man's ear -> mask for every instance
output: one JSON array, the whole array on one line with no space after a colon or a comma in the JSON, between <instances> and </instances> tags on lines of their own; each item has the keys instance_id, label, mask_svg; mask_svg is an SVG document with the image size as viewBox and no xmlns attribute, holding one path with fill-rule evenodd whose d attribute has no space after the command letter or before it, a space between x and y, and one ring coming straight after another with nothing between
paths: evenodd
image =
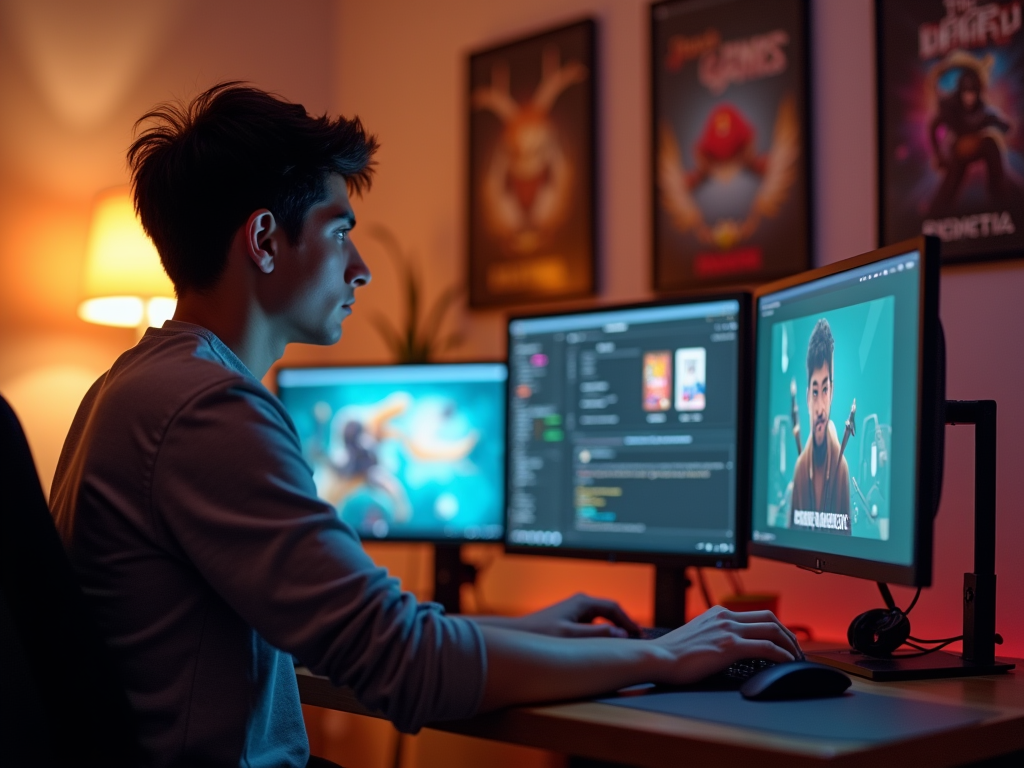
<instances>
[{"instance_id":1,"label":"man's ear","mask_svg":"<svg viewBox=\"0 0 1024 768\"><path fill-rule=\"evenodd\" d=\"M268 274L273 271L278 250L277 240L281 233L281 229L273 213L267 209L259 209L250 215L245 225L244 233L247 254L261 272Z\"/></svg>"}]
</instances>

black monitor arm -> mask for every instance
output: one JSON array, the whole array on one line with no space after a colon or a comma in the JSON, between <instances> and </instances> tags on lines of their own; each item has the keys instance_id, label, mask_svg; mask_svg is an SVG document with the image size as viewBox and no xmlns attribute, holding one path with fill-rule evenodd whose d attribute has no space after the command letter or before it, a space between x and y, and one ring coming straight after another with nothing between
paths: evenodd
<instances>
[{"instance_id":1,"label":"black monitor arm","mask_svg":"<svg viewBox=\"0 0 1024 768\"><path fill-rule=\"evenodd\" d=\"M963 605L963 659L981 665L993 664L995 657L996 572L995 568L996 534L996 402L992 400L968 401L946 400L946 425L974 424L975 428L975 473L974 534L974 571L964 575Z\"/></svg>"}]
</instances>

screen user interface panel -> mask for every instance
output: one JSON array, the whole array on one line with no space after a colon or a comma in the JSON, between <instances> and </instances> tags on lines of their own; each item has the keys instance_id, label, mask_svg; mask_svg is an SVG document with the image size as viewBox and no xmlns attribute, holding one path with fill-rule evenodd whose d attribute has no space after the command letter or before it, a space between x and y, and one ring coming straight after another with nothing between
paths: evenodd
<instances>
[{"instance_id":1,"label":"screen user interface panel","mask_svg":"<svg viewBox=\"0 0 1024 768\"><path fill-rule=\"evenodd\" d=\"M728 559L736 550L738 382L741 306L736 299L642 307L512 320L509 327L509 485L506 542L510 547L643 555L681 554Z\"/></svg>"},{"instance_id":2,"label":"screen user interface panel","mask_svg":"<svg viewBox=\"0 0 1024 768\"><path fill-rule=\"evenodd\" d=\"M363 538L435 541L501 540L504 526L505 412L507 369L504 363L284 369L278 373L278 394L295 424L320 497L335 507L339 516L355 528Z\"/></svg>"},{"instance_id":3,"label":"screen user interface panel","mask_svg":"<svg viewBox=\"0 0 1024 768\"><path fill-rule=\"evenodd\" d=\"M922 256L914 250L757 298L757 318L753 509L752 538L763 555L766 547L781 547L899 565L912 564L915 532L921 288Z\"/></svg>"}]
</instances>

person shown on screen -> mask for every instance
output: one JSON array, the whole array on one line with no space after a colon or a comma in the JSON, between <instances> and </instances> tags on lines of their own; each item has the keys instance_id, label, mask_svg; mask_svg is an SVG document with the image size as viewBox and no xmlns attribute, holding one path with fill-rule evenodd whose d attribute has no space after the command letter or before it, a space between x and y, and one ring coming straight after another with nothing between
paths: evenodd
<instances>
[{"instance_id":1,"label":"person shown on screen","mask_svg":"<svg viewBox=\"0 0 1024 768\"><path fill-rule=\"evenodd\" d=\"M817 321L809 340L807 356L807 399L810 422L810 435L797 460L794 470L790 523L791 527L826 527L833 532L849 534L850 490L849 471L845 457L841 456L840 444L830 414L834 391L834 353L835 343L828 320L822 318ZM809 511L839 514L840 518L828 518L827 523L821 524L821 519L814 523L804 519L800 513Z\"/></svg>"},{"instance_id":2,"label":"person shown on screen","mask_svg":"<svg viewBox=\"0 0 1024 768\"><path fill-rule=\"evenodd\" d=\"M351 239L355 218L349 195L369 188L377 142L356 119L312 117L301 107L249 86L225 82L186 104L163 104L142 118L143 130L128 152L136 206L179 296L174 319L149 331L90 388L69 431L54 480L51 503L55 521L135 712L146 766L306 766L310 761L293 660L352 689L359 700L410 733L433 721L462 717L512 704L588 696L643 682L693 682L747 656L787 661L802 654L795 638L770 612L735 613L716 607L656 641L633 640L639 629L614 602L580 595L519 618L450 616L436 603L421 603L368 557L355 531L319 498L295 428L282 404L260 381L291 342L334 345L370 272Z\"/></svg>"}]
</instances>

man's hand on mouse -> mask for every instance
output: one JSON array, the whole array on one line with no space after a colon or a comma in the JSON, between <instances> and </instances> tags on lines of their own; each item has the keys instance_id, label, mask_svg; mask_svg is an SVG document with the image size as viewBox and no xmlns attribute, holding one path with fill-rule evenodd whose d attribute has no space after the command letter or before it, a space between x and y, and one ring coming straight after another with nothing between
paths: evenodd
<instances>
[{"instance_id":1,"label":"man's hand on mouse","mask_svg":"<svg viewBox=\"0 0 1024 768\"><path fill-rule=\"evenodd\" d=\"M721 670L740 659L761 658L779 662L786 662L805 658L796 638L770 611L733 612L719 606L715 606L681 627L651 642L668 652L662 674L656 682L675 684L690 684Z\"/></svg>"}]
</instances>

